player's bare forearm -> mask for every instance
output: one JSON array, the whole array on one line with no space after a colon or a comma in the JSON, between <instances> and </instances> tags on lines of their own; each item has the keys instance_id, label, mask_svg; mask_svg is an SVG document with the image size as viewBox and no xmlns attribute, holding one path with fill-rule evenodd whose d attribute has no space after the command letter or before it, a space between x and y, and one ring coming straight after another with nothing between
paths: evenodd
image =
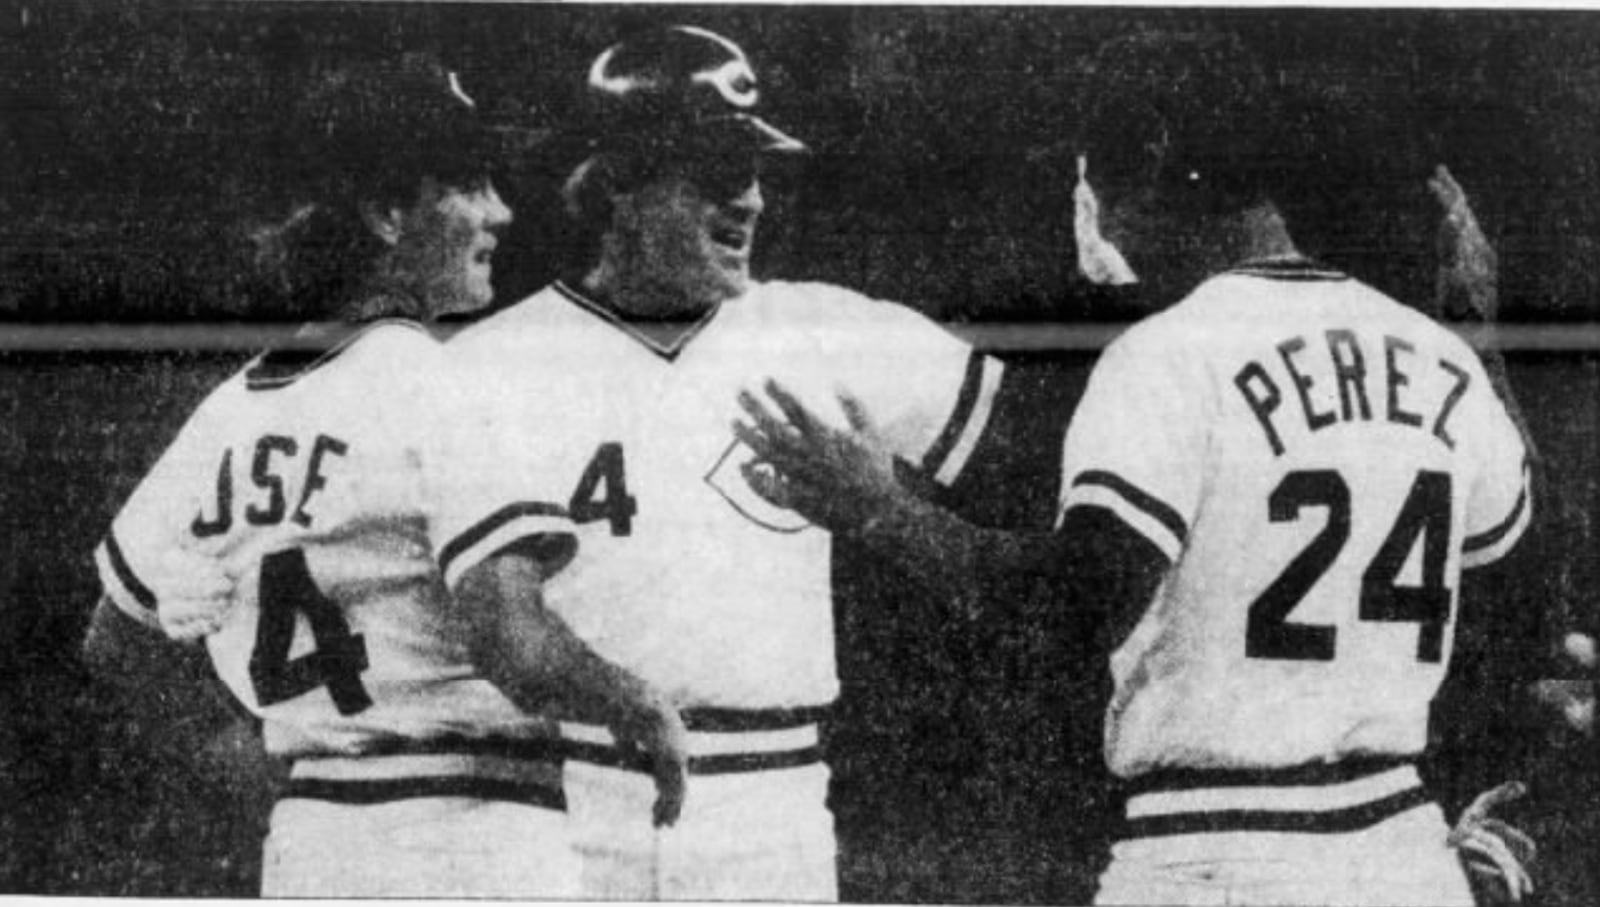
<instances>
[{"instance_id":1,"label":"player's bare forearm","mask_svg":"<svg viewBox=\"0 0 1600 907\"><path fill-rule=\"evenodd\" d=\"M867 519L849 534L923 584L929 593L944 601L969 620L981 617L987 609L986 600L1007 601L1009 596L991 596L986 579L997 571L1019 578L1034 569L1027 551L1042 542L1032 534L989 529L975 525L903 488L899 492L879 499Z\"/></svg>"},{"instance_id":2,"label":"player's bare forearm","mask_svg":"<svg viewBox=\"0 0 1600 907\"><path fill-rule=\"evenodd\" d=\"M621 742L637 745L654 757L659 797L654 810L657 826L675 823L683 802L687 769L687 731L675 706L661 693L630 672L598 656L560 617L543 606L543 569L534 558L507 551L476 566L465 574L456 591L459 606L472 618L472 648L476 665L515 705L533 714L552 706L609 727Z\"/></svg>"},{"instance_id":3,"label":"player's bare forearm","mask_svg":"<svg viewBox=\"0 0 1600 907\"><path fill-rule=\"evenodd\" d=\"M850 424L845 430L828 426L783 387L768 382L765 400L746 392L739 401L749 420L734 423L734 432L777 472L747 471L750 486L776 505L790 507L831 532L853 535L926 586L935 599L949 603L969 618L997 618L999 610L1033 609L1026 619L1056 625L1061 632L1080 636L1109 621L1113 636L1122 634L1126 615L1140 613L1167 562L1149 541L1100 508L1075 508L1055 533L987 529L971 523L921 497L899 480L895 458L864 406L847 395L839 398Z\"/></svg>"},{"instance_id":4,"label":"player's bare forearm","mask_svg":"<svg viewBox=\"0 0 1600 907\"><path fill-rule=\"evenodd\" d=\"M543 606L543 578L541 566L531 558L509 552L490 559L467 573L456 590L460 606L475 617L474 646L477 666L518 705L528 711L540 711L558 702L588 715L598 714L626 718L628 711L651 696L642 681L596 655L560 617Z\"/></svg>"}]
</instances>

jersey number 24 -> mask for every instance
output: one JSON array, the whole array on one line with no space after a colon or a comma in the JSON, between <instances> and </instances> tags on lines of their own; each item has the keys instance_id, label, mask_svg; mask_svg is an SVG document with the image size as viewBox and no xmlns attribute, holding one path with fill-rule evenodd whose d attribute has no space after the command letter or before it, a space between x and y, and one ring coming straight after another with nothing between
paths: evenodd
<instances>
[{"instance_id":1,"label":"jersey number 24","mask_svg":"<svg viewBox=\"0 0 1600 907\"><path fill-rule=\"evenodd\" d=\"M1448 473L1420 470L1391 529L1362 576L1358 617L1364 621L1409 622L1420 624L1416 659L1434 664L1441 660L1445 625L1449 618L1451 591L1445 582L1451 527L1451 478ZM1296 471L1286 475L1268 498L1269 519L1273 522L1295 522L1305 507L1326 507L1329 516L1323 528L1249 607L1245 652L1249 658L1330 661L1335 658L1337 627L1294 622L1287 618L1336 560L1351 534L1351 497L1349 487L1339 472L1332 470ZM1399 573L1421 537L1421 585L1399 586Z\"/></svg>"}]
</instances>

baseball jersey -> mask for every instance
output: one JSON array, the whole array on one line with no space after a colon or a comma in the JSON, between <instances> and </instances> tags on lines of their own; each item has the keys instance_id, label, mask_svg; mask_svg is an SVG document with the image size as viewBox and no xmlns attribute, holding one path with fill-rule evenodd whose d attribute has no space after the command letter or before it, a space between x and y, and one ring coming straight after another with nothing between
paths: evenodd
<instances>
[{"instance_id":1,"label":"baseball jersey","mask_svg":"<svg viewBox=\"0 0 1600 907\"><path fill-rule=\"evenodd\" d=\"M959 476L984 429L1001 379L1001 365L909 309L826 284L757 283L742 297L725 302L671 344L619 318L566 283L557 283L461 333L450 344L451 353L489 404L480 422L495 437L539 436L552 431L526 404L536 398L565 433L567 500L580 540L578 557L547 589L547 602L600 654L627 668L687 706L763 709L822 705L837 697L828 536L791 511L771 506L750 489L740 469L756 457L731 431L742 389L759 395L765 379L774 378L825 418L846 422L836 391L848 388L883 426L898 453L938 483L949 484ZM488 544L457 558L448 569L456 575L493 551Z\"/></svg>"},{"instance_id":2,"label":"baseball jersey","mask_svg":"<svg viewBox=\"0 0 1600 907\"><path fill-rule=\"evenodd\" d=\"M1450 660L1461 569L1494 561L1513 546L1531 518L1525 445L1472 350L1449 330L1343 274L1297 260L1242 267L1205 282L1177 306L1135 325L1107 349L1073 418L1064 450L1063 507L1107 507L1166 554L1172 565L1130 637L1112 657L1115 692L1109 708L1105 746L1111 770L1128 778L1156 768L1277 768L1362 754L1408 756L1425 748L1429 706Z\"/></svg>"},{"instance_id":3,"label":"baseball jersey","mask_svg":"<svg viewBox=\"0 0 1600 907\"><path fill-rule=\"evenodd\" d=\"M241 702L262 719L267 750L281 756L356 754L393 749L404 740L449 737L534 737L544 725L519 710L473 669L466 650L466 636L436 568L434 552L456 543L465 526L455 516L473 509L471 484L457 487L441 506L426 464L476 454L468 439L447 427L452 404L440 344L418 324L389 320L362 326L321 354L269 353L253 362L209 395L122 510L96 554L103 585L114 602L137 619L155 625L161 589L147 579L169 551L182 550L214 558L239 579L237 599L221 628L205 640L218 673ZM565 517L551 512L524 531L564 532Z\"/></svg>"}]
</instances>

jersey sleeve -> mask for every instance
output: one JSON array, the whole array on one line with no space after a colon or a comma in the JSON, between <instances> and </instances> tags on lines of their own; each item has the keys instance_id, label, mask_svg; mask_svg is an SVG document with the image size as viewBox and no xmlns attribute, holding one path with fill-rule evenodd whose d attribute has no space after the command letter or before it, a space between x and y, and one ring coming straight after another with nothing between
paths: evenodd
<instances>
[{"instance_id":1,"label":"jersey sleeve","mask_svg":"<svg viewBox=\"0 0 1600 907\"><path fill-rule=\"evenodd\" d=\"M490 359L471 360L451 354L435 396L434 428L423 454L428 500L430 542L447 586L452 589L471 568L511 546L523 546L534 552L548 570L560 569L576 552L576 537L566 502L582 468L569 463L572 437L561 401L568 398L554 381L547 396L510 393L498 379Z\"/></svg>"},{"instance_id":2,"label":"jersey sleeve","mask_svg":"<svg viewBox=\"0 0 1600 907\"><path fill-rule=\"evenodd\" d=\"M837 384L862 402L897 453L943 487L952 485L961 475L989 426L1004 375L1004 363L978 350L918 312L898 304L851 296L816 327Z\"/></svg>"},{"instance_id":3,"label":"jersey sleeve","mask_svg":"<svg viewBox=\"0 0 1600 907\"><path fill-rule=\"evenodd\" d=\"M163 601L176 598L187 571L216 568L196 546L191 524L199 517L202 499L216 496L219 443L210 443L206 407L197 411L124 504L93 554L103 591L118 608L142 624L160 629L159 612Z\"/></svg>"},{"instance_id":4,"label":"jersey sleeve","mask_svg":"<svg viewBox=\"0 0 1600 907\"><path fill-rule=\"evenodd\" d=\"M1093 370L1086 391L1071 420L1063 450L1061 518L1074 507L1104 507L1152 543L1171 561L1179 559L1200 501L1203 461L1207 443L1205 382L1190 373L1178 333L1148 322L1137 326L1109 346Z\"/></svg>"},{"instance_id":5,"label":"jersey sleeve","mask_svg":"<svg viewBox=\"0 0 1600 907\"><path fill-rule=\"evenodd\" d=\"M1528 450L1520 430L1480 369L1469 395L1467 415L1474 437L1474 473L1465 510L1466 524L1462 555L1463 568L1479 567L1500 559L1514 547L1532 520L1533 499Z\"/></svg>"}]
</instances>

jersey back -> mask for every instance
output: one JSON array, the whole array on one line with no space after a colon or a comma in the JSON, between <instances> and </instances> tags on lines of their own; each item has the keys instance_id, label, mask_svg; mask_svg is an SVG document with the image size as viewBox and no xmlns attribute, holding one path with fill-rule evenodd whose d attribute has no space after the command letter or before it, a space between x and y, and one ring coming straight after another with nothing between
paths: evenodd
<instances>
[{"instance_id":1,"label":"jersey back","mask_svg":"<svg viewBox=\"0 0 1600 907\"><path fill-rule=\"evenodd\" d=\"M1277 768L1361 754L1407 756L1424 749L1429 707L1450 658L1461 570L1494 559L1513 545L1529 517L1524 444L1473 351L1448 330L1341 273L1299 265L1250 267L1212 279L1179 305L1134 327L1106 351L1071 427L1064 456L1065 506L1107 506L1162 549L1174 563L1129 639L1112 657L1116 691L1108 714L1107 749L1112 770L1129 777L1156 768Z\"/></svg>"},{"instance_id":2,"label":"jersey back","mask_svg":"<svg viewBox=\"0 0 1600 907\"><path fill-rule=\"evenodd\" d=\"M268 750L280 755L353 754L399 748L407 741L449 736L537 736L540 727L474 671L465 648L465 637L434 563L425 465L430 424L430 387L443 363L439 343L418 327L404 322L382 322L357 333L312 363L285 364L269 354L213 391L121 512L100 552L105 587L124 609L147 620L161 602L139 573L173 548L215 557L238 581L238 597L223 626L205 640L219 675L243 704L262 718Z\"/></svg>"},{"instance_id":3,"label":"jersey back","mask_svg":"<svg viewBox=\"0 0 1600 907\"><path fill-rule=\"evenodd\" d=\"M911 311L820 284L761 284L714 312L695 333L669 346L622 322L572 288L559 283L452 341L452 354L487 371L477 386L497 385L506 424L522 420L527 433L539 432L524 401L531 397L564 399L568 426L583 425L569 440L570 509L580 537L578 557L547 587L547 601L599 652L636 672L687 705L756 709L825 705L836 697L829 537L792 512L768 504L749 487L744 472L756 458L732 433L740 391L760 392L765 379L774 378L828 417L844 421L835 391L848 387L887 426L904 456L946 483L959 473L984 422L999 379L999 365Z\"/></svg>"}]
</instances>

